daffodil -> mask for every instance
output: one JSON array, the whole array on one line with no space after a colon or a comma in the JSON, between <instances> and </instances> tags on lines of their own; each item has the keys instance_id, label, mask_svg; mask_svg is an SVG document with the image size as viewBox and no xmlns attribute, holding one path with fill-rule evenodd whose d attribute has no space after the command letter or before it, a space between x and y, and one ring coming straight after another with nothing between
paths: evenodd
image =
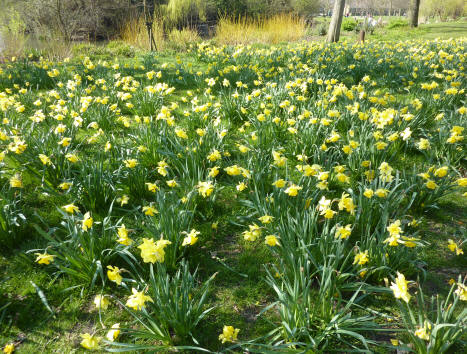
<instances>
[{"instance_id":1,"label":"daffodil","mask_svg":"<svg viewBox=\"0 0 467 354\"><path fill-rule=\"evenodd\" d=\"M145 295L143 291L139 292L134 288L132 288L132 295L130 295L125 305L135 310L140 310L144 307L146 302L153 302L152 298L149 296Z\"/></svg>"},{"instance_id":2,"label":"daffodil","mask_svg":"<svg viewBox=\"0 0 467 354\"><path fill-rule=\"evenodd\" d=\"M219 173L219 167L217 166L215 166L211 168L207 171L209 171L208 176L213 178L217 176Z\"/></svg>"},{"instance_id":3,"label":"daffodil","mask_svg":"<svg viewBox=\"0 0 467 354\"><path fill-rule=\"evenodd\" d=\"M292 183L284 192L285 193L292 197L294 197L298 195L298 193L303 187L296 185Z\"/></svg>"},{"instance_id":4,"label":"daffodil","mask_svg":"<svg viewBox=\"0 0 467 354\"><path fill-rule=\"evenodd\" d=\"M63 208L67 213L72 214L79 212L79 208L73 204L67 204L69 205L62 206L62 210Z\"/></svg>"},{"instance_id":5,"label":"daffodil","mask_svg":"<svg viewBox=\"0 0 467 354\"><path fill-rule=\"evenodd\" d=\"M67 190L71 187L72 183L68 182L64 182L60 184L59 184L58 188L62 189L63 190Z\"/></svg>"},{"instance_id":6,"label":"daffodil","mask_svg":"<svg viewBox=\"0 0 467 354\"><path fill-rule=\"evenodd\" d=\"M83 231L87 231L88 229L92 228L93 223L93 219L90 214L89 212L86 212L83 217L82 224L82 229Z\"/></svg>"},{"instance_id":7,"label":"daffodil","mask_svg":"<svg viewBox=\"0 0 467 354\"><path fill-rule=\"evenodd\" d=\"M214 162L221 159L222 158L221 154L218 150L214 150L208 155L207 159L212 162Z\"/></svg>"},{"instance_id":8,"label":"daffodil","mask_svg":"<svg viewBox=\"0 0 467 354\"><path fill-rule=\"evenodd\" d=\"M467 286L461 283L457 283L457 290L456 288L455 293L458 297L459 295L460 300L465 301L467 301Z\"/></svg>"},{"instance_id":9,"label":"daffodil","mask_svg":"<svg viewBox=\"0 0 467 354\"><path fill-rule=\"evenodd\" d=\"M15 350L15 345L13 343L9 343L8 345L7 343L3 349L3 353L8 354L10 354L14 352Z\"/></svg>"},{"instance_id":10,"label":"daffodil","mask_svg":"<svg viewBox=\"0 0 467 354\"><path fill-rule=\"evenodd\" d=\"M282 188L285 187L286 183L286 181L282 179L279 179L275 181L272 185L278 188Z\"/></svg>"},{"instance_id":11,"label":"daffodil","mask_svg":"<svg viewBox=\"0 0 467 354\"><path fill-rule=\"evenodd\" d=\"M83 333L85 334L81 334L82 341L80 343L83 348L90 350L95 350L99 349L99 344L100 338L94 336L88 333Z\"/></svg>"},{"instance_id":12,"label":"daffodil","mask_svg":"<svg viewBox=\"0 0 467 354\"><path fill-rule=\"evenodd\" d=\"M338 206L339 210L345 210L351 214L352 216L355 212L355 203L354 205L353 200L347 193L343 193L340 200L339 201Z\"/></svg>"},{"instance_id":13,"label":"daffodil","mask_svg":"<svg viewBox=\"0 0 467 354\"><path fill-rule=\"evenodd\" d=\"M431 326L426 320L423 327L421 327L414 332L414 335L420 338L421 339L428 341L429 339L429 337Z\"/></svg>"},{"instance_id":14,"label":"daffodil","mask_svg":"<svg viewBox=\"0 0 467 354\"><path fill-rule=\"evenodd\" d=\"M380 198L384 198L388 195L389 191L386 189L381 188L377 189L374 193L376 195Z\"/></svg>"},{"instance_id":15,"label":"daffodil","mask_svg":"<svg viewBox=\"0 0 467 354\"><path fill-rule=\"evenodd\" d=\"M269 246L273 247L279 245L279 242L276 236L274 235L269 235L265 237L265 243Z\"/></svg>"},{"instance_id":16,"label":"daffodil","mask_svg":"<svg viewBox=\"0 0 467 354\"><path fill-rule=\"evenodd\" d=\"M369 261L368 254L368 250L363 251L365 252L360 252L355 255L353 264L363 265L367 263Z\"/></svg>"},{"instance_id":17,"label":"daffodil","mask_svg":"<svg viewBox=\"0 0 467 354\"><path fill-rule=\"evenodd\" d=\"M111 341L112 342L116 340L120 334L120 324L118 323L116 323L112 325L111 329L107 332L106 336L107 340Z\"/></svg>"},{"instance_id":18,"label":"daffodil","mask_svg":"<svg viewBox=\"0 0 467 354\"><path fill-rule=\"evenodd\" d=\"M148 191L155 193L159 188L157 184L155 183L146 182L145 184L146 184Z\"/></svg>"},{"instance_id":19,"label":"daffodil","mask_svg":"<svg viewBox=\"0 0 467 354\"><path fill-rule=\"evenodd\" d=\"M425 184L426 187L433 190L437 188L439 186L432 180L428 180Z\"/></svg>"},{"instance_id":20,"label":"daffodil","mask_svg":"<svg viewBox=\"0 0 467 354\"><path fill-rule=\"evenodd\" d=\"M11 177L10 180L10 186L14 188L23 188L23 184L21 176L19 173L17 173Z\"/></svg>"},{"instance_id":21,"label":"daffodil","mask_svg":"<svg viewBox=\"0 0 467 354\"><path fill-rule=\"evenodd\" d=\"M121 275L119 274L123 271L122 270L115 266L112 266L108 265L107 268L107 275L110 281L112 281L119 285L121 284L123 279Z\"/></svg>"},{"instance_id":22,"label":"daffodil","mask_svg":"<svg viewBox=\"0 0 467 354\"><path fill-rule=\"evenodd\" d=\"M52 163L49 157L43 154L39 154L39 158L43 164L44 165L51 165Z\"/></svg>"},{"instance_id":23,"label":"daffodil","mask_svg":"<svg viewBox=\"0 0 467 354\"><path fill-rule=\"evenodd\" d=\"M138 165L138 161L135 159L128 159L123 161L126 167L129 168L134 168Z\"/></svg>"},{"instance_id":24,"label":"daffodil","mask_svg":"<svg viewBox=\"0 0 467 354\"><path fill-rule=\"evenodd\" d=\"M247 188L247 184L244 182L240 182L240 183L236 185L236 187L237 191L241 192Z\"/></svg>"},{"instance_id":25,"label":"daffodil","mask_svg":"<svg viewBox=\"0 0 467 354\"><path fill-rule=\"evenodd\" d=\"M182 246L190 245L194 245L198 240L198 237L197 237L200 233L201 232L194 230L196 229L192 229L189 233L185 231L181 233L186 235L182 243Z\"/></svg>"},{"instance_id":26,"label":"daffodil","mask_svg":"<svg viewBox=\"0 0 467 354\"><path fill-rule=\"evenodd\" d=\"M138 247L141 251L141 257L143 258L143 262L148 263L153 263L157 262L162 263L164 262L165 254L164 248L172 243L167 240L161 239L155 242L151 239L143 238L143 243Z\"/></svg>"},{"instance_id":27,"label":"daffodil","mask_svg":"<svg viewBox=\"0 0 467 354\"><path fill-rule=\"evenodd\" d=\"M178 186L178 183L174 180L168 180L170 181L166 181L166 184L170 187L172 188Z\"/></svg>"},{"instance_id":28,"label":"daffodil","mask_svg":"<svg viewBox=\"0 0 467 354\"><path fill-rule=\"evenodd\" d=\"M448 171L448 167L446 165L435 170L433 174L437 177L442 178L446 176Z\"/></svg>"},{"instance_id":29,"label":"daffodil","mask_svg":"<svg viewBox=\"0 0 467 354\"><path fill-rule=\"evenodd\" d=\"M117 234L119 238L118 238L117 242L121 244L126 246L130 246L133 242L133 240L128 237L128 231L123 223L117 230Z\"/></svg>"},{"instance_id":30,"label":"daffodil","mask_svg":"<svg viewBox=\"0 0 467 354\"><path fill-rule=\"evenodd\" d=\"M122 206L128 204L129 198L127 195L124 195L122 196L118 198L117 197L117 202L119 202L121 207Z\"/></svg>"},{"instance_id":31,"label":"daffodil","mask_svg":"<svg viewBox=\"0 0 467 354\"><path fill-rule=\"evenodd\" d=\"M151 205L147 206L144 206L142 209L145 215L152 216L159 213L157 209Z\"/></svg>"},{"instance_id":32,"label":"daffodil","mask_svg":"<svg viewBox=\"0 0 467 354\"><path fill-rule=\"evenodd\" d=\"M96 295L94 299L94 303L97 309L106 310L108 307L110 303L109 299L106 297L102 295Z\"/></svg>"},{"instance_id":33,"label":"daffodil","mask_svg":"<svg viewBox=\"0 0 467 354\"><path fill-rule=\"evenodd\" d=\"M464 254L463 250L451 239L448 239L448 246L447 246L451 252L455 252L457 254L455 255L460 255Z\"/></svg>"},{"instance_id":34,"label":"daffodil","mask_svg":"<svg viewBox=\"0 0 467 354\"><path fill-rule=\"evenodd\" d=\"M390 287L393 291L394 295L396 299L403 299L407 304L410 300L411 296L408 291L408 286L409 282L405 280L405 276L401 273L397 272L397 277L394 284L394 282L392 282Z\"/></svg>"},{"instance_id":35,"label":"daffodil","mask_svg":"<svg viewBox=\"0 0 467 354\"><path fill-rule=\"evenodd\" d=\"M366 198L371 199L373 197L374 193L375 192L371 189L365 189L364 193L363 194Z\"/></svg>"},{"instance_id":36,"label":"daffodil","mask_svg":"<svg viewBox=\"0 0 467 354\"><path fill-rule=\"evenodd\" d=\"M347 224L345 227L341 226L339 226L336 228L335 235L336 238L345 239L349 237L351 233L351 229L352 225L351 224Z\"/></svg>"},{"instance_id":37,"label":"daffodil","mask_svg":"<svg viewBox=\"0 0 467 354\"><path fill-rule=\"evenodd\" d=\"M233 166L226 167L224 170L226 171L228 175L234 176L239 175L242 173L242 169L238 166L237 165L233 165Z\"/></svg>"},{"instance_id":38,"label":"daffodil","mask_svg":"<svg viewBox=\"0 0 467 354\"><path fill-rule=\"evenodd\" d=\"M65 158L72 163L75 163L79 161L79 159L77 155L75 154L69 153L65 155Z\"/></svg>"},{"instance_id":39,"label":"daffodil","mask_svg":"<svg viewBox=\"0 0 467 354\"><path fill-rule=\"evenodd\" d=\"M264 215L258 218L258 220L262 222L264 224L268 224L272 222L274 218L273 216L268 215Z\"/></svg>"},{"instance_id":40,"label":"daffodil","mask_svg":"<svg viewBox=\"0 0 467 354\"><path fill-rule=\"evenodd\" d=\"M261 229L258 225L254 224L253 225L249 225L249 230L243 232L244 239L247 241L252 241L250 242L256 241L256 240L260 235L261 237Z\"/></svg>"},{"instance_id":41,"label":"daffodil","mask_svg":"<svg viewBox=\"0 0 467 354\"><path fill-rule=\"evenodd\" d=\"M67 137L65 137L61 139L58 143L58 145L60 145L64 147L65 147L69 146L71 142L71 138Z\"/></svg>"},{"instance_id":42,"label":"daffodil","mask_svg":"<svg viewBox=\"0 0 467 354\"><path fill-rule=\"evenodd\" d=\"M214 186L211 181L207 181L203 182L199 182L197 186L198 192L201 195L205 198L210 196L214 190Z\"/></svg>"},{"instance_id":43,"label":"daffodil","mask_svg":"<svg viewBox=\"0 0 467 354\"><path fill-rule=\"evenodd\" d=\"M219 335L219 339L222 343L229 342L233 342L237 340L237 337L240 330L238 329L236 329L232 326L224 326L223 329L223 333Z\"/></svg>"}]
</instances>

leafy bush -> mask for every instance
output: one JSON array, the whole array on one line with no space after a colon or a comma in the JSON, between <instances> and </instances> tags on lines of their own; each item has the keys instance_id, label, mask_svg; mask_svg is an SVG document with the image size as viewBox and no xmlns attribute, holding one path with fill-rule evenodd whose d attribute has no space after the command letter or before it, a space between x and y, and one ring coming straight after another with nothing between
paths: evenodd
<instances>
[{"instance_id":1,"label":"leafy bush","mask_svg":"<svg viewBox=\"0 0 467 354\"><path fill-rule=\"evenodd\" d=\"M357 26L357 21L352 18L344 18L342 22L342 29L346 31L354 31Z\"/></svg>"},{"instance_id":2,"label":"leafy bush","mask_svg":"<svg viewBox=\"0 0 467 354\"><path fill-rule=\"evenodd\" d=\"M318 33L320 36L324 36L327 35L328 30L328 26L324 24L321 24L318 28Z\"/></svg>"}]
</instances>

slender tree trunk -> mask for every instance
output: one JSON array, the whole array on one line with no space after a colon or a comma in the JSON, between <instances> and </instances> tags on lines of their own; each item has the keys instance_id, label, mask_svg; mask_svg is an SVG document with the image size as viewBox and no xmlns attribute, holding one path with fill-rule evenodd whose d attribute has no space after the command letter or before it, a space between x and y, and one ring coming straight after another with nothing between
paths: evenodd
<instances>
[{"instance_id":1,"label":"slender tree trunk","mask_svg":"<svg viewBox=\"0 0 467 354\"><path fill-rule=\"evenodd\" d=\"M335 0L332 16L328 33L327 42L338 42L340 34L340 30L342 22L343 15L345 4L345 0Z\"/></svg>"},{"instance_id":2,"label":"slender tree trunk","mask_svg":"<svg viewBox=\"0 0 467 354\"><path fill-rule=\"evenodd\" d=\"M420 4L420 0L412 0L411 15L411 27L418 27L418 21Z\"/></svg>"},{"instance_id":3,"label":"slender tree trunk","mask_svg":"<svg viewBox=\"0 0 467 354\"><path fill-rule=\"evenodd\" d=\"M62 29L62 33L64 37L64 39L67 43L70 39L70 38L67 27L63 19L62 8L62 1L60 0L56 0L56 11L57 17L60 23L60 25Z\"/></svg>"},{"instance_id":4,"label":"slender tree trunk","mask_svg":"<svg viewBox=\"0 0 467 354\"><path fill-rule=\"evenodd\" d=\"M156 50L156 45L155 40L153 34L154 12L155 7L154 9L155 3L154 5L154 0L143 0L143 5L146 24L149 42L151 51Z\"/></svg>"}]
</instances>

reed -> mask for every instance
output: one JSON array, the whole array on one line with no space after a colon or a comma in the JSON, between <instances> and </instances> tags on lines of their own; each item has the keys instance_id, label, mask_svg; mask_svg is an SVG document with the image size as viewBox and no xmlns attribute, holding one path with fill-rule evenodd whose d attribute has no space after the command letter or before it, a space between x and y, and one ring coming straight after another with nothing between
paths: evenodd
<instances>
[{"instance_id":1,"label":"reed","mask_svg":"<svg viewBox=\"0 0 467 354\"><path fill-rule=\"evenodd\" d=\"M174 28L164 35L163 24L161 20L155 19L153 26L153 34L156 42L157 50L161 50L170 49L182 51L187 49L193 43L200 41L200 37L196 31L187 27L180 30ZM145 21L143 17L133 17L124 24L121 30L120 35L123 41L138 48L149 49L149 41Z\"/></svg>"},{"instance_id":2,"label":"reed","mask_svg":"<svg viewBox=\"0 0 467 354\"><path fill-rule=\"evenodd\" d=\"M146 24L143 16L134 16L127 20L123 25L120 31L120 36L123 41L129 44L139 48L146 49L150 48L147 31ZM162 23L158 19L154 19L152 30L153 30L153 35L156 43L157 49L161 49L164 45L164 41L163 28Z\"/></svg>"},{"instance_id":3,"label":"reed","mask_svg":"<svg viewBox=\"0 0 467 354\"><path fill-rule=\"evenodd\" d=\"M197 32L193 30L188 28L181 29L183 30L174 29L168 34L166 43L166 47L177 50L185 50L189 48L191 43L195 43L200 41L201 39Z\"/></svg>"},{"instance_id":4,"label":"reed","mask_svg":"<svg viewBox=\"0 0 467 354\"><path fill-rule=\"evenodd\" d=\"M304 38L306 34L306 22L301 18L292 14L283 13L270 17L260 17L256 19L252 19L242 16L234 18L223 17L220 20L217 27L215 39L217 43L230 45L258 43L266 43L275 44L283 42L288 42L297 41Z\"/></svg>"}]
</instances>

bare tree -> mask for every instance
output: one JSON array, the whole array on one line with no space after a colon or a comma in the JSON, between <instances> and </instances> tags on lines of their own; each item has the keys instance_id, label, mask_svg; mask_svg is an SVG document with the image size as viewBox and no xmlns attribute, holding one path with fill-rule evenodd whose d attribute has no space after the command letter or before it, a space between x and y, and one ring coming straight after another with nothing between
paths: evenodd
<instances>
[{"instance_id":1,"label":"bare tree","mask_svg":"<svg viewBox=\"0 0 467 354\"><path fill-rule=\"evenodd\" d=\"M420 4L420 0L412 0L411 15L410 14L411 20L411 27L418 27L418 21Z\"/></svg>"},{"instance_id":2,"label":"bare tree","mask_svg":"<svg viewBox=\"0 0 467 354\"><path fill-rule=\"evenodd\" d=\"M330 24L327 40L327 42L338 42L340 34L340 30L342 22L343 14L345 6L345 0L336 0L334 4L333 12Z\"/></svg>"},{"instance_id":3,"label":"bare tree","mask_svg":"<svg viewBox=\"0 0 467 354\"><path fill-rule=\"evenodd\" d=\"M144 12L148 35L150 45L150 49L152 52L155 48L156 50L156 45L152 30L154 21L154 15L155 5L154 0L143 0Z\"/></svg>"}]
</instances>

